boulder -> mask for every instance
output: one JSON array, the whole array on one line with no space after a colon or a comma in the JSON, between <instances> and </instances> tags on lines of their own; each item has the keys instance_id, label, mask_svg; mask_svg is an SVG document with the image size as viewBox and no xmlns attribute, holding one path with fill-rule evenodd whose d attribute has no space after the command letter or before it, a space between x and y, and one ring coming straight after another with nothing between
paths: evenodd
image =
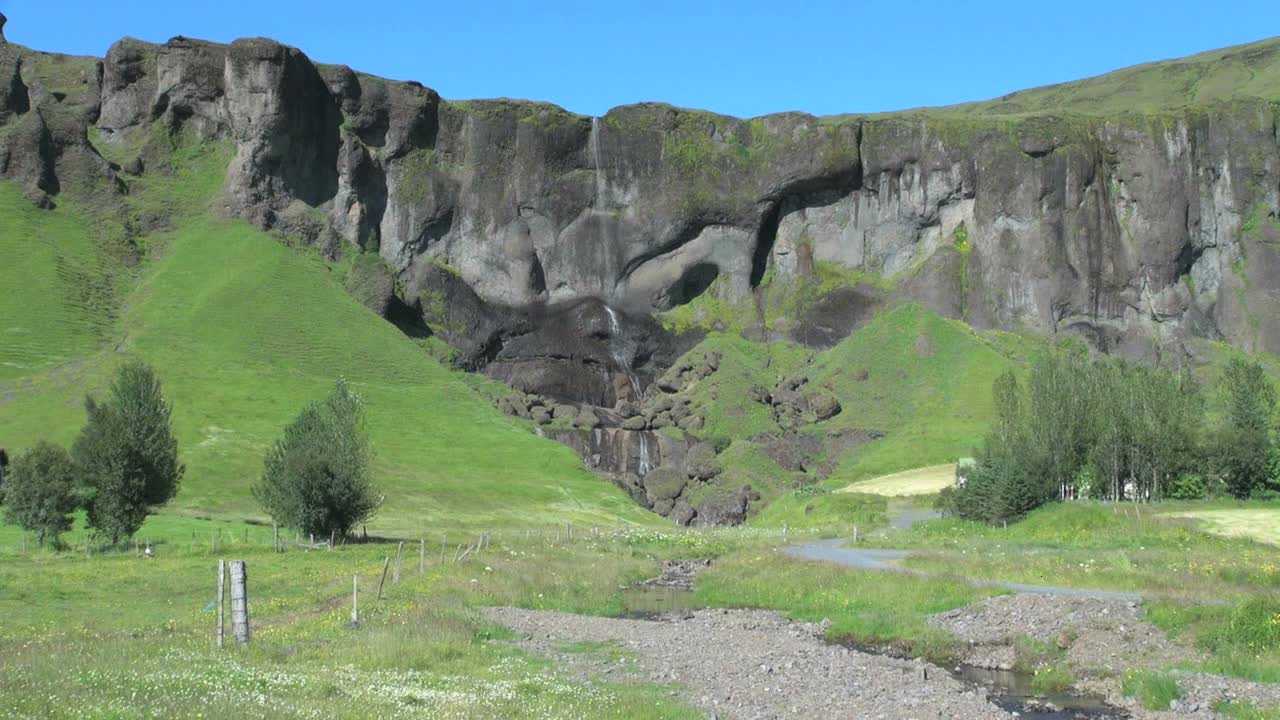
<instances>
[{"instance_id":1,"label":"boulder","mask_svg":"<svg viewBox=\"0 0 1280 720\"><path fill-rule=\"evenodd\" d=\"M674 405L669 412L671 420L676 423L690 415L691 411L687 403L682 402Z\"/></svg>"},{"instance_id":2,"label":"boulder","mask_svg":"<svg viewBox=\"0 0 1280 720\"><path fill-rule=\"evenodd\" d=\"M664 466L653 470L643 477L643 483L650 503L655 503L660 500L673 500L682 493L688 482L686 475L672 467Z\"/></svg>"},{"instance_id":3,"label":"boulder","mask_svg":"<svg viewBox=\"0 0 1280 720\"><path fill-rule=\"evenodd\" d=\"M714 447L709 442L701 442L692 446L687 453L685 461L685 472L692 479L704 481L712 479L721 473L722 468L716 456Z\"/></svg>"},{"instance_id":4,"label":"boulder","mask_svg":"<svg viewBox=\"0 0 1280 720\"><path fill-rule=\"evenodd\" d=\"M641 407L634 402L627 400L620 400L615 407L615 412L620 416L625 419L633 418L641 414Z\"/></svg>"},{"instance_id":5,"label":"boulder","mask_svg":"<svg viewBox=\"0 0 1280 720\"><path fill-rule=\"evenodd\" d=\"M546 425L552 422L552 415L546 408L539 406L531 409L530 414L531 418L539 425Z\"/></svg>"},{"instance_id":6,"label":"boulder","mask_svg":"<svg viewBox=\"0 0 1280 720\"><path fill-rule=\"evenodd\" d=\"M708 494L699 504L697 508L697 524L704 526L738 525L745 521L750 498L750 490L746 488L741 488L735 491L726 491Z\"/></svg>"},{"instance_id":7,"label":"boulder","mask_svg":"<svg viewBox=\"0 0 1280 720\"><path fill-rule=\"evenodd\" d=\"M575 426L583 429L590 430L597 428L601 425L601 421L595 413L585 408L581 413L578 414L574 421Z\"/></svg>"},{"instance_id":8,"label":"boulder","mask_svg":"<svg viewBox=\"0 0 1280 720\"><path fill-rule=\"evenodd\" d=\"M683 430L692 431L701 430L705 424L705 418L700 415L692 415L685 418L678 423L678 427Z\"/></svg>"},{"instance_id":9,"label":"boulder","mask_svg":"<svg viewBox=\"0 0 1280 720\"><path fill-rule=\"evenodd\" d=\"M642 431L648 429L649 425L649 420L642 416L635 416L625 419L621 425L622 430L635 431Z\"/></svg>"},{"instance_id":10,"label":"boulder","mask_svg":"<svg viewBox=\"0 0 1280 720\"><path fill-rule=\"evenodd\" d=\"M664 498L652 503L651 508L654 513L663 516L668 516L673 510L675 503L673 500Z\"/></svg>"},{"instance_id":11,"label":"boulder","mask_svg":"<svg viewBox=\"0 0 1280 720\"><path fill-rule=\"evenodd\" d=\"M685 498L680 498L676 502L669 516L677 525L684 526L688 526L695 517L696 512Z\"/></svg>"},{"instance_id":12,"label":"boulder","mask_svg":"<svg viewBox=\"0 0 1280 720\"><path fill-rule=\"evenodd\" d=\"M807 404L817 421L825 421L839 414L842 409L841 405L836 397L829 391L820 392L812 394L807 397Z\"/></svg>"},{"instance_id":13,"label":"boulder","mask_svg":"<svg viewBox=\"0 0 1280 720\"><path fill-rule=\"evenodd\" d=\"M655 430L672 426L674 424L670 412L663 412L652 419L650 426Z\"/></svg>"},{"instance_id":14,"label":"boulder","mask_svg":"<svg viewBox=\"0 0 1280 720\"><path fill-rule=\"evenodd\" d=\"M576 406L565 404L556 404L552 412L555 419L563 421L572 422L577 416L579 412Z\"/></svg>"}]
</instances>

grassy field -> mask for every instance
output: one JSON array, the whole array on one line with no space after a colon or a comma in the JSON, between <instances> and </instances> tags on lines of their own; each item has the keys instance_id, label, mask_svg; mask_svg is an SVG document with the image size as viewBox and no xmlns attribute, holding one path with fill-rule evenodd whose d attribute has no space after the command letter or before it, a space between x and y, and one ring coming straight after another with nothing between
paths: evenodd
<instances>
[{"instance_id":1,"label":"grassy field","mask_svg":"<svg viewBox=\"0 0 1280 720\"><path fill-rule=\"evenodd\" d=\"M935 494L955 483L956 464L950 463L909 470L851 484L837 491L844 493L859 493L892 497L927 495Z\"/></svg>"},{"instance_id":2,"label":"grassy field","mask_svg":"<svg viewBox=\"0 0 1280 720\"><path fill-rule=\"evenodd\" d=\"M444 564L433 541L425 574L419 574L417 545L408 552L400 585L388 584L383 601L375 597L384 559L395 550L390 544L347 545L332 551L272 553L268 528L169 517L152 519L144 534L156 539L154 560L127 553L19 554L11 545L0 552L0 609L8 618L0 634L0 717L224 717L248 714L267 718L355 717L494 718L525 717L698 718L666 689L634 680L583 681L503 644L506 633L481 621L475 607L507 604L590 613L619 613L621 587L656 573L656 558L672 554L717 552L723 541L635 530L583 537L569 545L552 535L497 534L491 547L454 564L452 541L474 541L475 536L454 535ZM253 642L219 651L213 641L216 558L244 558L249 569ZM359 629L349 626L353 574L359 578L361 617Z\"/></svg>"},{"instance_id":3,"label":"grassy field","mask_svg":"<svg viewBox=\"0 0 1280 720\"><path fill-rule=\"evenodd\" d=\"M1199 521L1207 532L1225 537L1245 538L1263 543L1280 546L1280 508L1269 507L1264 508L1207 510L1198 510L1171 514L1171 517L1190 518Z\"/></svg>"},{"instance_id":4,"label":"grassy field","mask_svg":"<svg viewBox=\"0 0 1280 720\"><path fill-rule=\"evenodd\" d=\"M1269 682L1280 682L1280 603L1275 592L1280 586L1280 553L1272 546L1238 538L1221 537L1203 532L1196 522L1176 515L1221 512L1274 512L1274 508L1258 503L1238 505L1211 504L1143 506L1082 503L1048 505L1017 523L997 528L955 519L942 519L919 523L910 530L883 539L869 538L866 543L918 549L905 565L944 577L957 575L1027 583L1140 592L1144 597L1148 619L1175 636L1185 635L1211 654L1212 660L1202 669Z\"/></svg>"}]
</instances>

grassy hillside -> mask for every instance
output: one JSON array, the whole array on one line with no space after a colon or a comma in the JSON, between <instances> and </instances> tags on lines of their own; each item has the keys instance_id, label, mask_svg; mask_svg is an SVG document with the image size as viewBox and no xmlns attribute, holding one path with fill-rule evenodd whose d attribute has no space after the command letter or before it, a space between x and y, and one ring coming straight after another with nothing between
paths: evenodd
<instances>
[{"instance_id":1,"label":"grassy hillside","mask_svg":"<svg viewBox=\"0 0 1280 720\"><path fill-rule=\"evenodd\" d=\"M831 389L846 410L827 423L834 428L862 428L882 430L887 436L846 453L832 476L831 484L841 484L906 469L948 462L969 455L984 433L993 414L992 383L1037 341L1007 337L987 338L960 322L943 318L917 305L905 305L879 315L835 347L817 357L807 373L811 383Z\"/></svg>"},{"instance_id":2,"label":"grassy hillside","mask_svg":"<svg viewBox=\"0 0 1280 720\"><path fill-rule=\"evenodd\" d=\"M388 499L371 532L416 534L432 528L510 524L649 522L651 518L614 487L585 470L574 453L503 417L459 375L436 362L411 340L348 297L334 269L311 253L292 249L244 223L215 219L205 212L187 213L180 230L145 238L153 257L139 270L116 273L118 303L102 309L83 305L65 268L95 267L99 244L87 215L68 203L53 212L33 211L11 185L0 183L0 212L19 229L0 238L0 251L22 269L5 287L0 310L6 341L0 355L0 445L19 451L42 437L69 444L83 422L82 396L105 387L114 368L127 357L140 357L156 366L171 402L187 476L170 513L263 519L248 490L260 474L262 453L306 402L323 397L338 376L346 377L368 402L368 425L376 455L374 472ZM174 196L156 191L142 201L157 206Z\"/></svg>"}]
</instances>

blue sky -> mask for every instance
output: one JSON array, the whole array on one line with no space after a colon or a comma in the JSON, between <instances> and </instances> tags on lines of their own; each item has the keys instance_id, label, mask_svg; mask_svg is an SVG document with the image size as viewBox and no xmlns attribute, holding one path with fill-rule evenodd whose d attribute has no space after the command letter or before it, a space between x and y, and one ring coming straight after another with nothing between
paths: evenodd
<instances>
[{"instance_id":1,"label":"blue sky","mask_svg":"<svg viewBox=\"0 0 1280 720\"><path fill-rule=\"evenodd\" d=\"M902 0L781 2L555 1L504 2L225 0L219 2L70 0L0 0L9 40L43 50L99 55L124 34L160 43L176 34L222 41L249 36L269 36L299 47L317 61L343 63L372 74L419 81L451 99L506 96L550 101L582 114L600 114L614 105L651 100L745 116L793 109L820 114L890 110L991 98L1017 89L1081 78L1132 64L1184 55L1280 34L1280 10L1271 2L1093 2L906 2Z\"/></svg>"}]
</instances>

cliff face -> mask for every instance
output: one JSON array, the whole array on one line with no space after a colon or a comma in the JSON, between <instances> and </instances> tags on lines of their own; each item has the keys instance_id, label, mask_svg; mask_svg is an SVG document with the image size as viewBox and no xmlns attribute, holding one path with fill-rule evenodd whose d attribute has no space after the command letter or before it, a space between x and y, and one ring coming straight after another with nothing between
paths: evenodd
<instances>
[{"instance_id":1,"label":"cliff face","mask_svg":"<svg viewBox=\"0 0 1280 720\"><path fill-rule=\"evenodd\" d=\"M90 125L108 142L132 142L157 129L235 143L225 187L226 211L267 227L300 232L333 249L347 242L377 251L399 276L402 299L414 307L444 283L452 297L460 278L475 305L523 310L596 298L634 313L670 308L714 287L726 300L746 302L766 275L773 283L812 276L824 262L892 279L894 296L914 299L978 327L1082 334L1098 347L1137 355L1179 350L1189 336L1280 353L1280 81L1215 94L1181 82L1261 67L1280 78L1280 43L1274 41L1084 83L1018 94L992 103L878 116L821 118L791 113L746 120L652 104L618 107L599 119L577 116L550 105L517 101L448 102L418 83L394 82L311 62L299 51L262 38L221 45L177 37L162 46L123 39L100 61L75 57L59 62L83 75L79 97L42 92L43 76L33 68L52 57L0 44L0 173L26 183L37 202L48 201L72 173L107 187L122 182L85 139ZM1177 93L1126 102L1124 92L1173 77ZM495 332L491 324L459 333L492 357ZM1121 88L1101 100L1095 91L1111 82Z\"/></svg>"}]
</instances>

